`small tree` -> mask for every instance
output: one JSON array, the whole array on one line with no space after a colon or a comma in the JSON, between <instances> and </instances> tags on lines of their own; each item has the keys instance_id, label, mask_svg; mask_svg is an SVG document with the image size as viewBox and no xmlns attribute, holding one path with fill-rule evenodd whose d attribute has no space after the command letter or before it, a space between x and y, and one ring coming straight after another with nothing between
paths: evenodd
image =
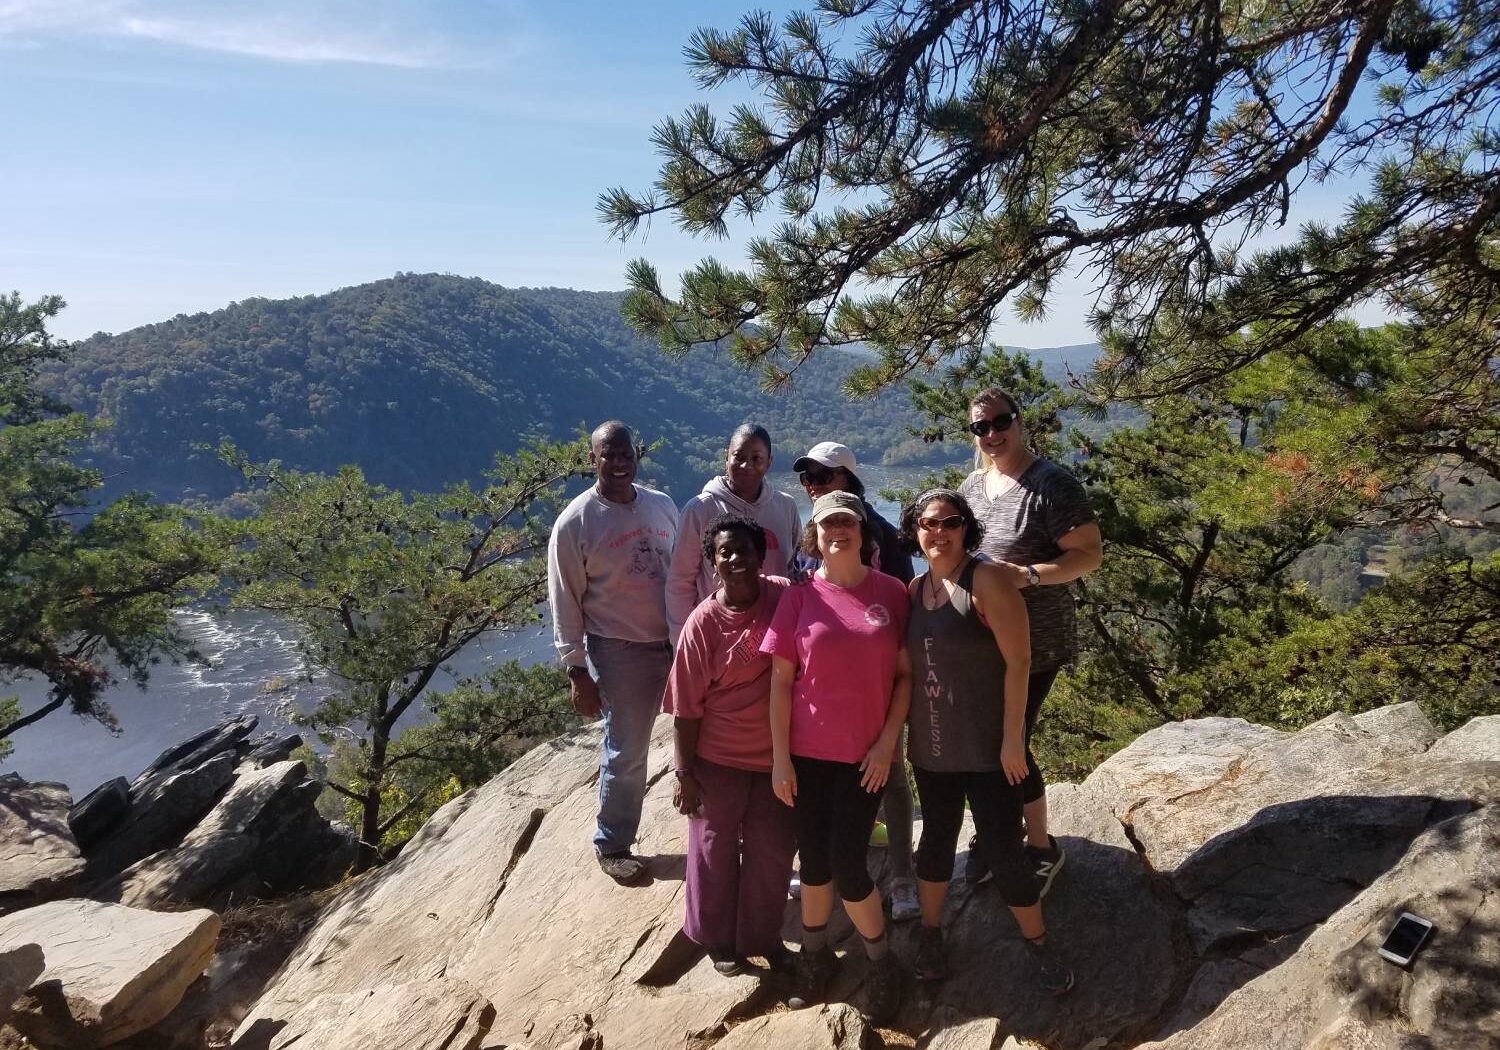
<instances>
[{"instance_id":1,"label":"small tree","mask_svg":"<svg viewBox=\"0 0 1500 1050\"><path fill-rule=\"evenodd\" d=\"M378 861L380 841L403 814L384 813L397 727L443 665L479 636L536 622L545 587L543 552L560 482L585 470L588 450L582 440L564 444L535 443L514 455L498 455L482 489L457 484L438 494L405 495L368 482L355 466L330 477L247 463L231 448L223 451L262 490L263 510L241 526L244 549L230 571L239 586L234 605L268 611L297 625L308 664L328 674L332 690L300 721L330 739L338 733L355 742L358 754L346 783L331 778L328 786L357 805L361 843L355 870L363 870Z\"/></svg>"},{"instance_id":2,"label":"small tree","mask_svg":"<svg viewBox=\"0 0 1500 1050\"><path fill-rule=\"evenodd\" d=\"M52 685L44 704L24 714L13 697L0 702L0 758L11 749L7 737L64 706L117 732L115 719L101 696L118 672L144 686L151 665L163 656L190 656L192 650L171 616L172 608L213 583L224 550L215 528L203 529L175 507L154 504L147 496L133 495L99 508L90 499L103 482L100 474L75 460L99 425L43 392L39 369L66 356L67 346L49 337L45 323L63 307L62 299L50 296L27 306L15 293L0 296L0 686L22 676L40 676Z\"/></svg>"}]
</instances>

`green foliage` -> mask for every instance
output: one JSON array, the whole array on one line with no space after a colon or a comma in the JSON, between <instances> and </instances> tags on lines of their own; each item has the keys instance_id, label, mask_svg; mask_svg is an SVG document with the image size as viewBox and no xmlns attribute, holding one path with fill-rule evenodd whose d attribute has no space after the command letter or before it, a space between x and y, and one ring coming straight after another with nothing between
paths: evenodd
<instances>
[{"instance_id":1,"label":"green foliage","mask_svg":"<svg viewBox=\"0 0 1500 1050\"><path fill-rule=\"evenodd\" d=\"M27 306L14 294L0 296L0 602L0 686L27 674L43 678L52 685L47 702L23 715L12 699L0 711L0 740L62 706L113 729L115 720L100 696L117 671L143 685L152 664L164 656L181 658L193 655L170 615L173 607L211 584L224 551L211 522L206 530L177 508L158 505L142 495L128 495L102 507L96 501L103 482L98 471L76 465L73 456L98 429L95 422L42 391L38 376L44 365L65 360L68 348L50 338L45 324L64 304L54 296Z\"/></svg>"},{"instance_id":2,"label":"green foliage","mask_svg":"<svg viewBox=\"0 0 1500 1050\"><path fill-rule=\"evenodd\" d=\"M1143 5L1079 4L1071 0L877 0L821 5L778 22L758 11L728 31L701 29L687 46L687 63L705 89L733 84L761 100L718 115L701 103L655 129L660 174L646 193L609 189L597 202L602 222L624 239L655 214L669 214L688 232L721 237L733 219L779 212L785 221L751 242L743 270L707 258L669 294L647 260L631 263L626 318L672 353L719 342L774 380L831 347L860 341L878 355L845 381L851 393L867 392L983 343L1006 306L1024 320L1044 316L1065 269L1088 273L1099 293L1089 318L1105 347L1103 391L1177 395L1298 342L1309 330L1370 299L1454 315L1495 298L1500 179L1492 117L1500 98L1500 7L1496 0L1457 4L1418 0L1268 5L1181 0ZM1300 187L1319 182L1351 187L1338 222L1304 227L1291 244L1249 254L1243 248L1282 223Z\"/></svg>"},{"instance_id":3,"label":"green foliage","mask_svg":"<svg viewBox=\"0 0 1500 1050\"><path fill-rule=\"evenodd\" d=\"M524 669L517 661L507 661L486 675L463 680L448 692L428 693L423 702L433 721L407 729L392 743L388 778L382 789L382 810L389 813L381 848L388 851L409 839L441 805L462 793L487 783L526 751L581 724L571 705L567 677L560 668L546 664ZM334 750L333 775L353 784L359 783L358 751L342 742ZM346 812L351 822L358 823L362 807L346 798Z\"/></svg>"},{"instance_id":4,"label":"green foliage","mask_svg":"<svg viewBox=\"0 0 1500 1050\"><path fill-rule=\"evenodd\" d=\"M233 604L273 613L298 627L305 659L335 682L329 694L297 720L330 741L338 735L353 743L349 783L329 779L329 786L359 806L362 844L357 866L362 870L378 859L378 846L403 815L386 813L397 727L441 667L479 636L536 622L545 590L544 547L563 481L586 470L587 446L582 438L568 444L534 443L511 455L497 455L481 489L459 484L436 494L406 495L369 482L358 468L347 466L331 477L288 470L275 463L258 466L230 447L223 452L256 487L263 505L259 513L238 525L242 548L228 573L239 586Z\"/></svg>"},{"instance_id":5,"label":"green foliage","mask_svg":"<svg viewBox=\"0 0 1500 1050\"><path fill-rule=\"evenodd\" d=\"M121 483L176 499L218 504L238 481L212 451L226 437L257 463L275 459L298 469L329 473L346 463L359 463L372 481L406 491L430 490L455 481L481 482L492 451L515 452L532 436L560 441L607 418L622 417L658 447L643 464L643 479L668 488L680 503L698 492L705 478L722 470L722 454L731 429L750 418L770 428L781 464L819 440L838 436L869 463L905 437L911 409L895 391L871 404L854 404L839 391L843 379L860 359L852 354L808 363L791 391L767 393L738 366L710 348L670 361L620 321L621 295L560 289L505 289L478 279L408 274L324 295L277 301L259 299L79 343L69 359L45 372L50 389L112 422L90 440L91 460ZM251 508L238 499L229 509L241 514Z\"/></svg>"}]
</instances>

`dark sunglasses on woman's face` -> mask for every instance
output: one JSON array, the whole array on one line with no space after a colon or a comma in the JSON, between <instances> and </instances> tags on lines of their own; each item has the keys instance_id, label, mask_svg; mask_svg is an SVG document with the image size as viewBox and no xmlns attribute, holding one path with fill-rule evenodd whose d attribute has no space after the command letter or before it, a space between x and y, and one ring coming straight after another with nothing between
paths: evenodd
<instances>
[{"instance_id":1,"label":"dark sunglasses on woman's face","mask_svg":"<svg viewBox=\"0 0 1500 1050\"><path fill-rule=\"evenodd\" d=\"M964 526L964 520L962 515L954 514L939 518L923 517L918 518L918 525L923 531L956 530Z\"/></svg>"},{"instance_id":2,"label":"dark sunglasses on woman's face","mask_svg":"<svg viewBox=\"0 0 1500 1050\"><path fill-rule=\"evenodd\" d=\"M809 468L802 471L799 476L804 485L821 486L830 484L836 475L834 470L825 468Z\"/></svg>"},{"instance_id":3,"label":"dark sunglasses on woman's face","mask_svg":"<svg viewBox=\"0 0 1500 1050\"><path fill-rule=\"evenodd\" d=\"M974 435L983 438L993 431L1002 432L1007 431L1017 417L1015 412L1000 413L990 419L982 419L971 422L968 426L969 431Z\"/></svg>"}]
</instances>

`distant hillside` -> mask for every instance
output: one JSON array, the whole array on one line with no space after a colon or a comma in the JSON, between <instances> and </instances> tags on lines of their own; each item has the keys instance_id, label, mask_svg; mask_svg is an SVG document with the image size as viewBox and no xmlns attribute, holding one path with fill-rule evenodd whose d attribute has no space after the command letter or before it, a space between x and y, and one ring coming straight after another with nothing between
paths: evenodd
<instances>
[{"instance_id":1,"label":"distant hillside","mask_svg":"<svg viewBox=\"0 0 1500 1050\"><path fill-rule=\"evenodd\" d=\"M761 421L772 431L781 466L813 440L845 439L870 463L906 436L903 426L913 420L904 392L893 391L872 402L851 403L838 388L854 361L844 354L824 354L801 370L787 394L763 393L756 376L708 350L675 361L632 332L619 320L619 294L552 289L506 289L481 280L434 275L400 276L327 294L279 301L259 299L79 343L69 361L50 378L55 391L73 405L111 421L92 457L111 477L109 493L141 488L167 499L218 499L232 492L238 479L209 452L194 447L230 438L258 459L278 458L300 468L327 470L355 461L375 480L409 489L431 489L451 481L477 478L497 449L513 450L527 433L561 438L610 416L626 419L648 439L666 441L647 466L649 475L685 499L715 467L729 430L745 419Z\"/></svg>"}]
</instances>

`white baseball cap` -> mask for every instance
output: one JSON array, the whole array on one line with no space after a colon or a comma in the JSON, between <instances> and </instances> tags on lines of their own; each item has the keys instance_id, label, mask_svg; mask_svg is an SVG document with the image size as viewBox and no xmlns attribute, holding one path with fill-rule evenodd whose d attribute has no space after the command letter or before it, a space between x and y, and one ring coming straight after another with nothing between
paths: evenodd
<instances>
[{"instance_id":1,"label":"white baseball cap","mask_svg":"<svg viewBox=\"0 0 1500 1050\"><path fill-rule=\"evenodd\" d=\"M854 454L846 445L831 441L823 441L812 446L804 456L798 458L793 465L793 471L800 473L814 463L830 468L842 468L852 475L856 474L856 462Z\"/></svg>"}]
</instances>

